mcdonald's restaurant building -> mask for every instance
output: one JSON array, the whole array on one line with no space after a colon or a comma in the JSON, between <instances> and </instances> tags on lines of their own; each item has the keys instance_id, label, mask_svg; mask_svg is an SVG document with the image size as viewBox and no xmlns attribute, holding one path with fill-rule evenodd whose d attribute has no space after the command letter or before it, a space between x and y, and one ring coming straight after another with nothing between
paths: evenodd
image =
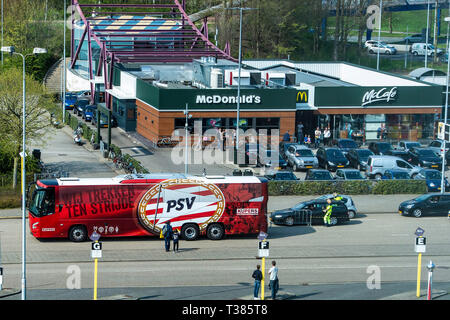
<instances>
[{"instance_id":1,"label":"mcdonald's restaurant building","mask_svg":"<svg viewBox=\"0 0 450 320\"><path fill-rule=\"evenodd\" d=\"M377 133L380 127L386 128L390 139L429 140L434 138L442 109L444 88L440 85L431 84L407 77L383 72L343 62L321 62L302 63L285 60L248 60L243 62L241 77L239 108L239 121L241 129L266 129L270 135L275 128L282 135L288 131L295 137L297 125L301 122L304 126L304 133L313 139L315 129L329 127L334 138L352 138L365 141L378 139ZM110 109L124 130L135 131L155 145L161 137L170 136L177 130L184 130L186 118L185 111L187 106L190 117L187 124L192 131L195 121L201 121L203 131L213 128L235 129L237 124L238 68L237 63L221 60L199 59L187 64L131 65L118 65L114 71L113 88L106 91L112 96Z\"/></svg>"}]
</instances>

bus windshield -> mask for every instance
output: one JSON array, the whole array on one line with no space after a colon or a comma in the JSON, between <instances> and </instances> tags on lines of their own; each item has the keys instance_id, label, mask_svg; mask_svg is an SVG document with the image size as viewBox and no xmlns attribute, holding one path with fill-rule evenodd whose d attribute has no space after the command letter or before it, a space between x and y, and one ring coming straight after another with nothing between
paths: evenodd
<instances>
[{"instance_id":1,"label":"bus windshield","mask_svg":"<svg viewBox=\"0 0 450 320\"><path fill-rule=\"evenodd\" d=\"M29 210L34 216L39 217L46 216L55 213L55 196L53 188L46 189L38 188L34 192L28 208Z\"/></svg>"}]
</instances>

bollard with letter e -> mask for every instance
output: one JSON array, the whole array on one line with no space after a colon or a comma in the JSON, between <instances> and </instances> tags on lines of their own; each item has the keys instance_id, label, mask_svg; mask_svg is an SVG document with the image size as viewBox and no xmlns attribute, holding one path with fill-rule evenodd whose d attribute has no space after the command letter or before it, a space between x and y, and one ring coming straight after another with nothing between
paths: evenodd
<instances>
[{"instance_id":1,"label":"bollard with letter e","mask_svg":"<svg viewBox=\"0 0 450 320\"><path fill-rule=\"evenodd\" d=\"M420 227L416 229L415 234L417 236L415 239L415 252L418 253L418 257L417 276L417 280L416 297L420 297L420 292L421 272L421 268L422 262L421 264L422 253L426 253L426 239L423 235L425 231L421 228Z\"/></svg>"}]
</instances>

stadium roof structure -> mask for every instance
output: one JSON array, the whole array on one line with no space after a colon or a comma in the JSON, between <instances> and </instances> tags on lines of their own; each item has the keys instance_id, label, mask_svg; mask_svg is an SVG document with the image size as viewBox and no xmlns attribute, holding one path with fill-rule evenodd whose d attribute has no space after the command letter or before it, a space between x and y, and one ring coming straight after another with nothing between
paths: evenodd
<instances>
[{"instance_id":1,"label":"stadium roof structure","mask_svg":"<svg viewBox=\"0 0 450 320\"><path fill-rule=\"evenodd\" d=\"M72 0L72 20L71 69L75 65L84 41L87 40L88 48L89 76L93 98L95 87L94 82L92 45L94 41L101 49L97 71L97 77L103 73L105 90L111 89L115 63L139 63L143 64L158 63L186 63L202 57L211 57L236 61L230 54L229 45L223 51L209 41L207 19L205 18L200 29L191 21L185 10L185 0L161 0L153 1L153 4L80 4L78 0ZM77 48L75 46L73 32L75 26L82 27L84 30ZM75 14L79 16L79 21L75 20ZM106 94L106 104L108 107L108 95Z\"/></svg>"}]
</instances>

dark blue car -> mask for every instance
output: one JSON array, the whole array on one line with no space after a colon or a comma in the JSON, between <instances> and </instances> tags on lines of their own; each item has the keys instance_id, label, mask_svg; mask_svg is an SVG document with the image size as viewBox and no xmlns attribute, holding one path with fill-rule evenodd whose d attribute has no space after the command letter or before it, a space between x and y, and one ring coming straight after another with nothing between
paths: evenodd
<instances>
[{"instance_id":1,"label":"dark blue car","mask_svg":"<svg viewBox=\"0 0 450 320\"><path fill-rule=\"evenodd\" d=\"M88 122L92 120L94 116L94 114L97 110L97 106L95 105L90 105L86 107L85 107L83 111L82 117L85 121L89 121Z\"/></svg>"},{"instance_id":2,"label":"dark blue car","mask_svg":"<svg viewBox=\"0 0 450 320\"><path fill-rule=\"evenodd\" d=\"M65 109L68 110L72 110L74 107L77 100L77 95L76 93L68 92L65 96Z\"/></svg>"},{"instance_id":3,"label":"dark blue car","mask_svg":"<svg viewBox=\"0 0 450 320\"><path fill-rule=\"evenodd\" d=\"M423 169L413 178L415 179L422 180L426 180L426 181L428 192L440 192L441 190L441 182L442 176L440 171L435 169ZM450 189L450 185L446 178L444 178L445 190L449 190Z\"/></svg>"},{"instance_id":4,"label":"dark blue car","mask_svg":"<svg viewBox=\"0 0 450 320\"><path fill-rule=\"evenodd\" d=\"M404 180L411 179L411 178L408 171L403 169L389 169L385 171L382 177L382 179L392 180L399 179L406 179Z\"/></svg>"}]
</instances>

